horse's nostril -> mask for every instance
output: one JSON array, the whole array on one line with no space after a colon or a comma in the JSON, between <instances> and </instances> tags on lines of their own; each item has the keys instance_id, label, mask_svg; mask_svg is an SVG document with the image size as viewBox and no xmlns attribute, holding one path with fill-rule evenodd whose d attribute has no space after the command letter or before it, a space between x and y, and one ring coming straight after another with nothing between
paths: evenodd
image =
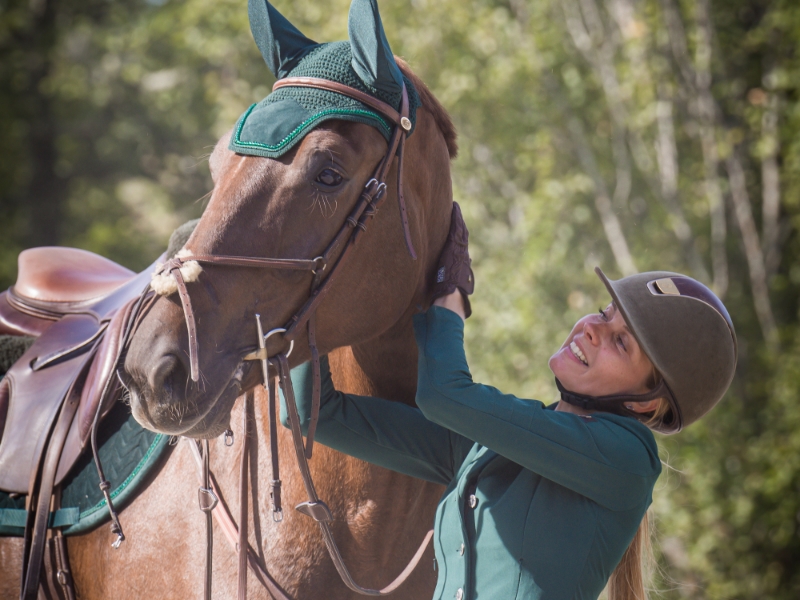
<instances>
[{"instance_id":1,"label":"horse's nostril","mask_svg":"<svg viewBox=\"0 0 800 600\"><path fill-rule=\"evenodd\" d=\"M183 366L178 358L173 355L165 355L158 360L151 370L148 379L148 383L157 401L171 397L175 382L180 380L181 375L184 371Z\"/></svg>"}]
</instances>

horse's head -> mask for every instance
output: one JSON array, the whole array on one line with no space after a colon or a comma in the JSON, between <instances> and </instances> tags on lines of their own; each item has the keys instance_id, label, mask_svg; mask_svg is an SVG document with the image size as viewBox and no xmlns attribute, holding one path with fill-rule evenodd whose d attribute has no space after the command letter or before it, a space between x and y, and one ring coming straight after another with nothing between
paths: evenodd
<instances>
[{"instance_id":1,"label":"horse's head","mask_svg":"<svg viewBox=\"0 0 800 600\"><path fill-rule=\"evenodd\" d=\"M410 316L426 300L426 289L447 232L452 194L448 159L456 154L455 133L446 112L417 77L390 53L374 0L354 0L349 14L350 41L317 45L294 28L264 0L250 0L251 29L268 65L276 77L320 77L346 84L399 109L403 83L409 92L413 129L406 142L404 188L411 237L419 259L413 260L406 249L397 198L398 160L394 160L386 178L388 197L343 261L316 312L317 345L321 353L374 338ZM182 252L184 256L229 256L313 259L323 253L340 230L387 152L391 124L367 105L335 92L288 87L279 89L245 113L234 129L220 140L209 160L214 186L209 205ZM206 437L220 434L227 426L235 397L261 382L260 364L243 358L258 348L255 315L260 314L264 331L283 327L309 298L313 275L309 270L253 268L207 263L183 265L197 331L198 365L196 382L190 378L190 353L185 312L178 294L167 287L145 312L132 339L124 364L134 415L144 426L168 433ZM305 328L299 326L289 364L300 364L310 358ZM268 339L268 355L287 350L288 342L279 335ZM341 254L344 243L332 253L328 269Z\"/></svg>"}]
</instances>

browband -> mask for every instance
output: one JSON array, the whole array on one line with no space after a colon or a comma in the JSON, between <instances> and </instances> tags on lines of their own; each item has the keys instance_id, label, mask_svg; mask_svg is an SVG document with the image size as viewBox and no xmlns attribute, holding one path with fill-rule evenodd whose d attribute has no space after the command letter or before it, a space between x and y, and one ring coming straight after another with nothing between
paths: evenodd
<instances>
[{"instance_id":1,"label":"browband","mask_svg":"<svg viewBox=\"0 0 800 600\"><path fill-rule=\"evenodd\" d=\"M396 125L400 126L406 131L410 131L412 124L407 115L401 114L391 106L366 93L346 85L326 79L310 77L290 77L276 81L272 88L273 92L282 87L305 87L330 91L352 98L370 107L388 118ZM405 85L402 93L405 95ZM403 103L407 105L407 100Z\"/></svg>"}]
</instances>

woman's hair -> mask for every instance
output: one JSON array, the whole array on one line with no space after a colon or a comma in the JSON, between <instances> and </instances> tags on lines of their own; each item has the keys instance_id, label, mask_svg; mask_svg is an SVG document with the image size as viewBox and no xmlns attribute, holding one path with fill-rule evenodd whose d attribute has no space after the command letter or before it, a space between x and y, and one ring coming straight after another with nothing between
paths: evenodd
<instances>
[{"instance_id":1,"label":"woman's hair","mask_svg":"<svg viewBox=\"0 0 800 600\"><path fill-rule=\"evenodd\" d=\"M646 414L647 419L642 422L650 428L658 426L671 410L670 404L666 398L660 398L659 404L655 410ZM653 365L651 375L647 383L647 387L652 390L662 381L662 376Z\"/></svg>"},{"instance_id":2,"label":"woman's hair","mask_svg":"<svg viewBox=\"0 0 800 600\"><path fill-rule=\"evenodd\" d=\"M671 407L668 401L664 398L660 398L659 404L655 410L647 414L647 419L642 423L651 428L660 424L666 415L671 411Z\"/></svg>"},{"instance_id":3,"label":"woman's hair","mask_svg":"<svg viewBox=\"0 0 800 600\"><path fill-rule=\"evenodd\" d=\"M647 583L653 570L654 561L650 539L649 512L642 520L634 537L619 563L609 578L607 589L608 600L647 600Z\"/></svg>"},{"instance_id":4,"label":"woman's hair","mask_svg":"<svg viewBox=\"0 0 800 600\"><path fill-rule=\"evenodd\" d=\"M653 569L654 561L651 544L650 533L649 514L646 514L639 526L632 541L609 579L607 589L608 600L647 600L647 582ZM656 409L647 414L647 418L643 423L649 427L658 425L671 410L671 406L665 398L661 398ZM647 386L652 389L658 385L662 379L661 375L654 367Z\"/></svg>"}]
</instances>

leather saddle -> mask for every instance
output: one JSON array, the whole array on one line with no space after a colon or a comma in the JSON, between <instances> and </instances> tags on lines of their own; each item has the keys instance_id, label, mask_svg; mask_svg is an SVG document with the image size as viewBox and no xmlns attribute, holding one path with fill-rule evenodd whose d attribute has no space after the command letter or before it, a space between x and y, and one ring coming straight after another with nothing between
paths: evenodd
<instances>
[{"instance_id":1,"label":"leather saddle","mask_svg":"<svg viewBox=\"0 0 800 600\"><path fill-rule=\"evenodd\" d=\"M131 304L148 285L153 267L137 274L105 258L84 250L55 247L43 247L23 251L18 258L19 271L16 284L0 296L0 334L36 336L36 341L8 372L0 387L0 489L12 492L26 493L57 412L70 387L85 374L80 391L80 401L63 450L55 484L59 483L85 447L102 391L111 378Z\"/></svg>"},{"instance_id":2,"label":"leather saddle","mask_svg":"<svg viewBox=\"0 0 800 600\"><path fill-rule=\"evenodd\" d=\"M27 495L29 515L26 540L33 549L46 528L39 525L40 512L48 512L51 495L87 447L94 422L110 410L120 392L116 370L132 308L148 285L156 263L139 274L93 253L73 248L44 247L26 250L19 255L17 283L0 296L0 335L31 335L37 339L0 381L0 490ZM31 555L27 569L35 568L34 580L38 581L39 566L31 563L42 558ZM35 597L34 583L28 583L26 595Z\"/></svg>"}]
</instances>

